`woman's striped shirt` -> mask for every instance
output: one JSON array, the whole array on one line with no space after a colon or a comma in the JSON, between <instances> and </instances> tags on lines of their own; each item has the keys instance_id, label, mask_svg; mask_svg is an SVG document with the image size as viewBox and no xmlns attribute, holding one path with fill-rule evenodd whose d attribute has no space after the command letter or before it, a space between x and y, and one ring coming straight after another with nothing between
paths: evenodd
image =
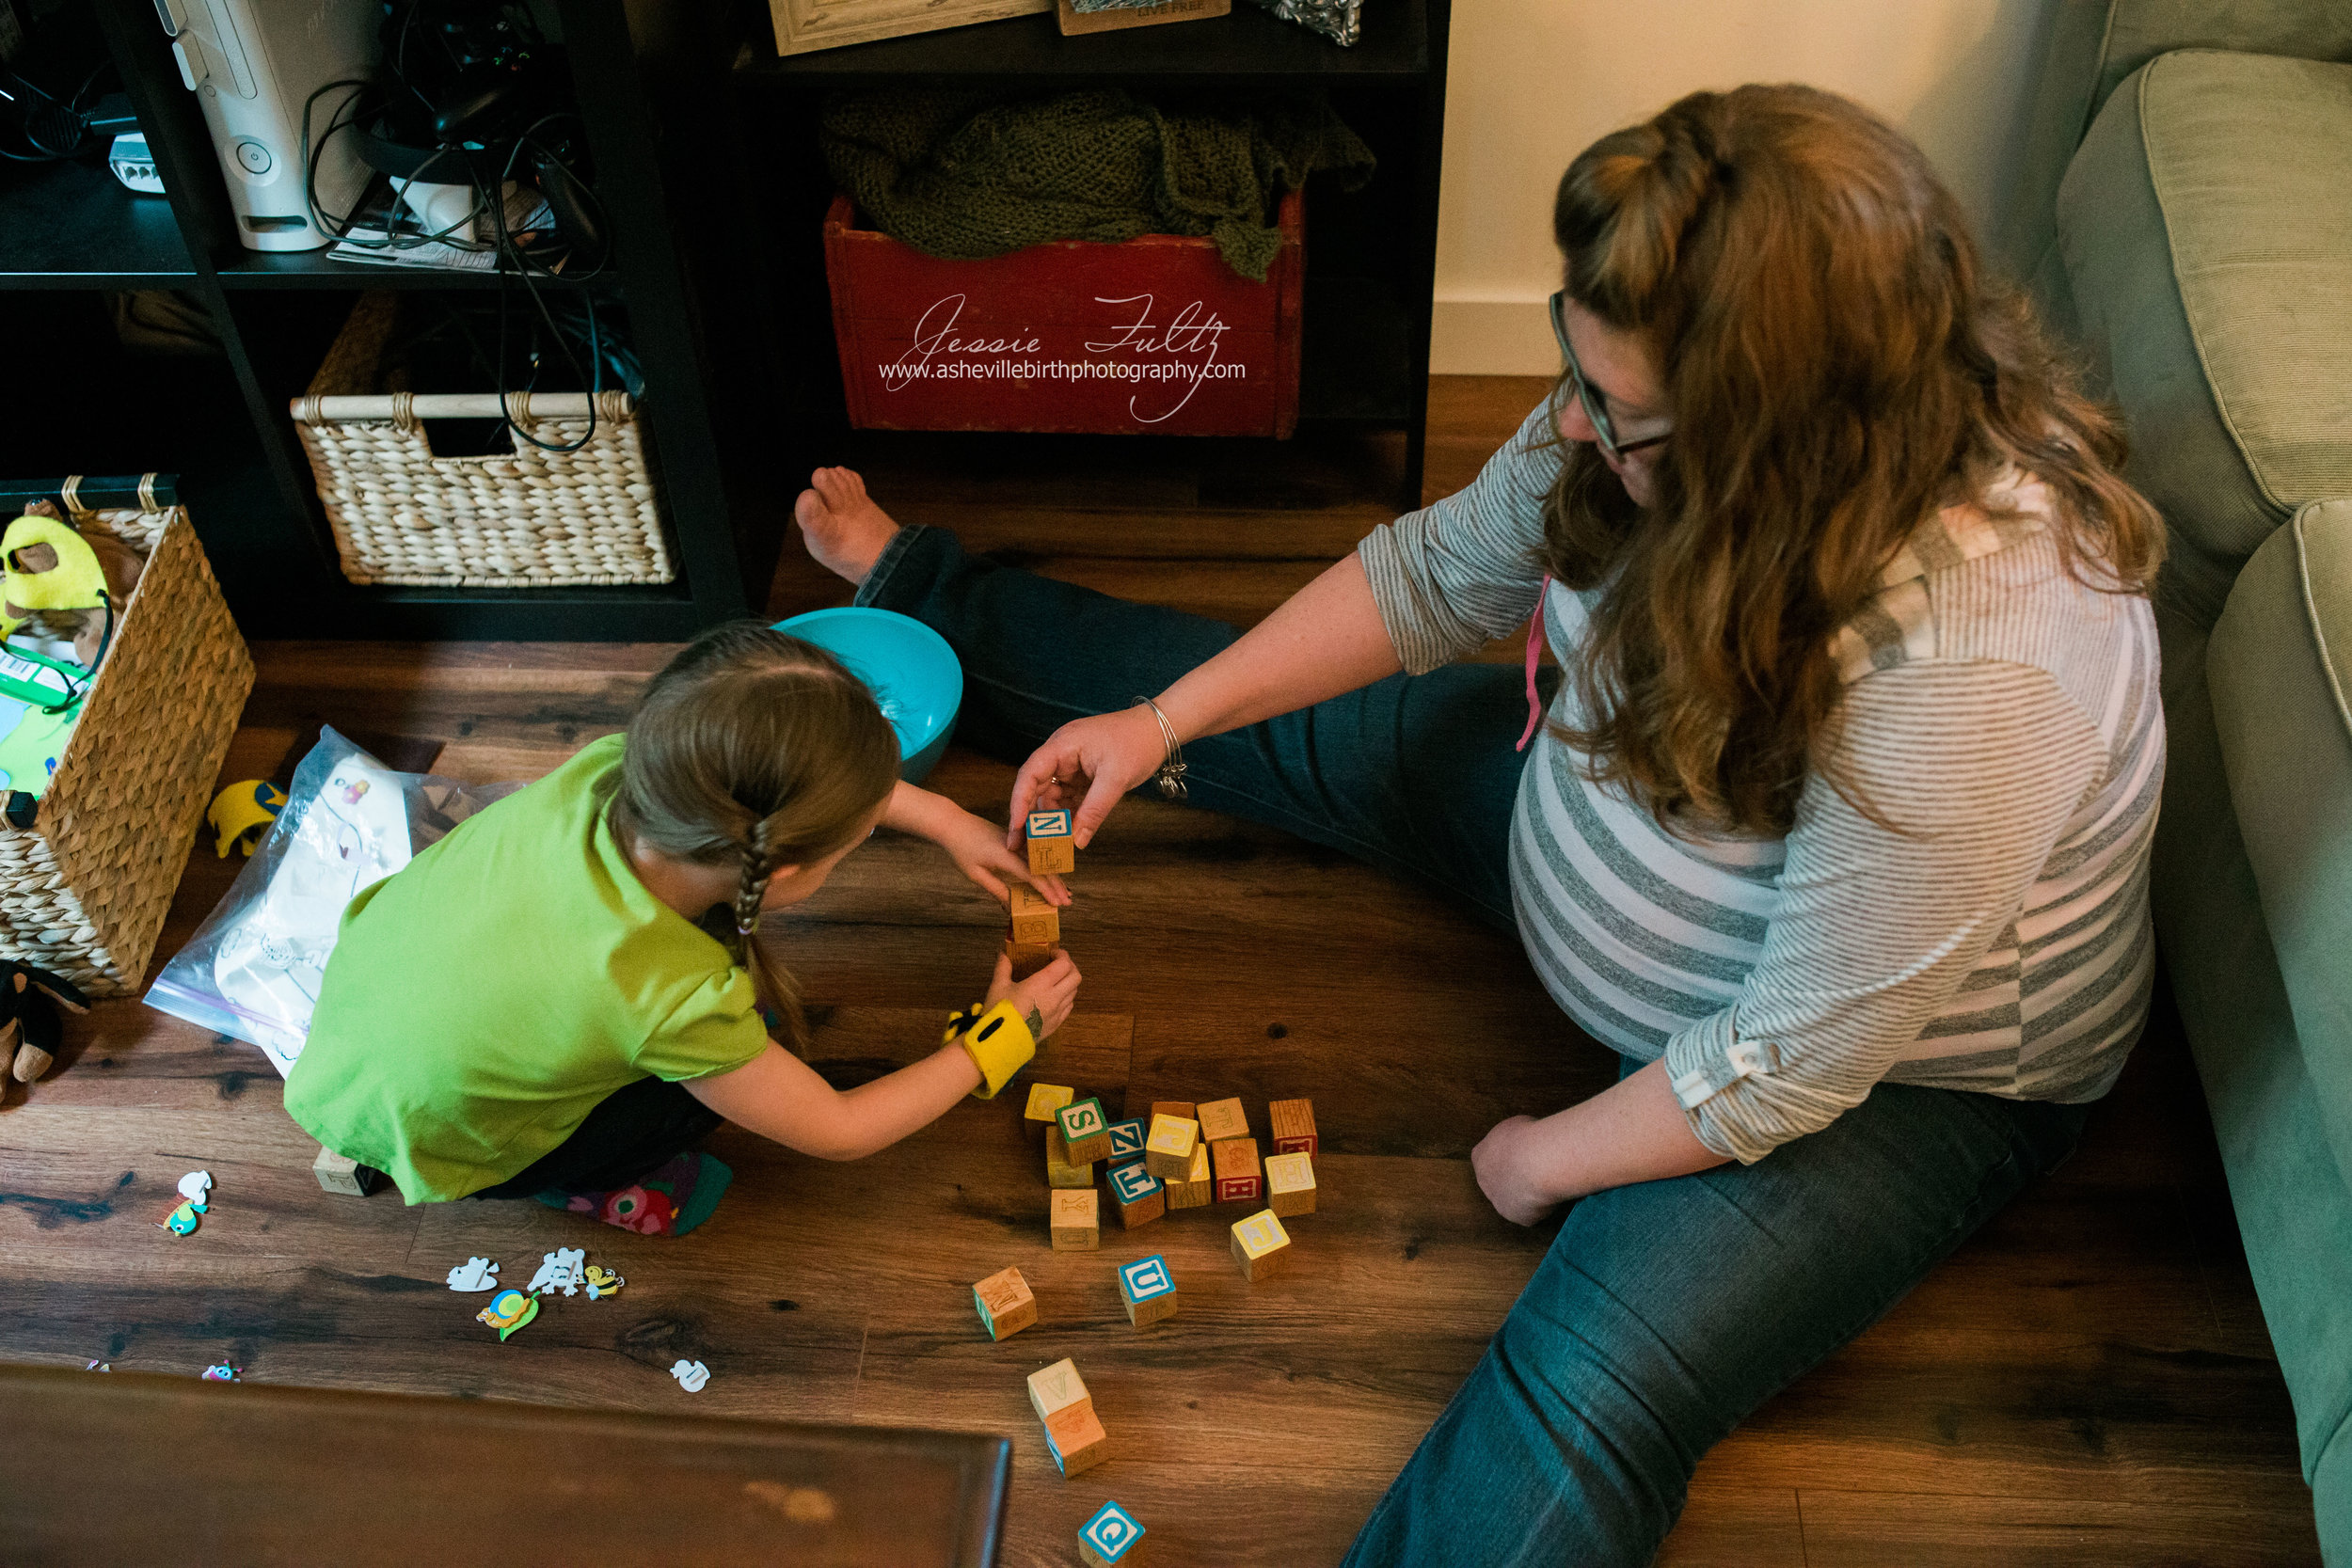
<instances>
[{"instance_id":1,"label":"woman's striped shirt","mask_svg":"<svg viewBox=\"0 0 2352 1568\"><path fill-rule=\"evenodd\" d=\"M1953 507L1920 527L1883 576L1883 590L1836 639L1846 689L1836 765L1892 832L1814 775L1784 839L1665 832L1645 810L1585 777L1580 752L1540 732L1517 794L1509 862L1518 920L1530 958L1556 1002L1588 1033L1633 1058L1663 1058L1696 1136L1718 1153L1748 1162L1828 1123L1883 1080L2050 1101L2089 1101L2110 1087L2144 1022L2153 970L2147 865L2165 760L2153 619L2145 598L2087 588L2062 566L2040 483L2024 479L1998 500L2013 518ZM1375 531L1359 548L1385 625L1408 671L1425 672L1514 631L1538 600L1543 508L1561 461L1546 404L1463 492ZM1579 657L1594 595L1553 586L1543 601L1549 642L1565 665ZM1549 717L1575 723L1573 683L1564 683Z\"/></svg>"}]
</instances>

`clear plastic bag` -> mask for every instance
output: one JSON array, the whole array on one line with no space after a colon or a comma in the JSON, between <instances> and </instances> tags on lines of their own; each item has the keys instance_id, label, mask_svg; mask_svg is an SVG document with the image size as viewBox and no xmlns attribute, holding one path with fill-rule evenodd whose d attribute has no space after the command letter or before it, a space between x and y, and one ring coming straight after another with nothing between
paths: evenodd
<instances>
[{"instance_id":1,"label":"clear plastic bag","mask_svg":"<svg viewBox=\"0 0 2352 1568\"><path fill-rule=\"evenodd\" d=\"M320 739L298 767L280 815L223 900L166 968L145 997L149 1006L203 1027L256 1044L284 1075L301 1052L342 911L357 893L396 871L469 816L521 786L514 783L469 787L440 777L392 771L330 728L322 727Z\"/></svg>"}]
</instances>

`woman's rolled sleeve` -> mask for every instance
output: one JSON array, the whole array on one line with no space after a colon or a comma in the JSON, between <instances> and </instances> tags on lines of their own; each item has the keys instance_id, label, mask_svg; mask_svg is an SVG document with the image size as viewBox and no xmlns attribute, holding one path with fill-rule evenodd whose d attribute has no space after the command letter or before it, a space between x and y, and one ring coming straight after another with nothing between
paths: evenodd
<instances>
[{"instance_id":1,"label":"woman's rolled sleeve","mask_svg":"<svg viewBox=\"0 0 2352 1568\"><path fill-rule=\"evenodd\" d=\"M1824 1126L1863 1100L2014 921L2063 831L2107 760L2094 725L2044 672L2020 664L1919 662L1869 674L1848 690L1838 757L1848 786L1882 821L1815 775L1801 800L1761 957L1730 1005L1676 1032L1665 1047L1668 1076L1695 1135L1713 1151L1746 1164Z\"/></svg>"}]
</instances>

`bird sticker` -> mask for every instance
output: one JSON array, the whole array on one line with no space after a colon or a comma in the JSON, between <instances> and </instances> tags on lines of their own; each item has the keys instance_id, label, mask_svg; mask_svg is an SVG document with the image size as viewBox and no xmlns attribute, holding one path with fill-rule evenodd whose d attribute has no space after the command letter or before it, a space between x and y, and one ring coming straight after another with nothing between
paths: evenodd
<instances>
[{"instance_id":1,"label":"bird sticker","mask_svg":"<svg viewBox=\"0 0 2352 1568\"><path fill-rule=\"evenodd\" d=\"M497 1290L500 1264L486 1258L475 1257L447 1272L446 1280L449 1289L453 1291L470 1293Z\"/></svg>"},{"instance_id":2,"label":"bird sticker","mask_svg":"<svg viewBox=\"0 0 2352 1568\"><path fill-rule=\"evenodd\" d=\"M542 1264L525 1289L536 1294L549 1294L560 1289L566 1296L576 1294L582 1278L585 1248L560 1248L543 1255Z\"/></svg>"},{"instance_id":3,"label":"bird sticker","mask_svg":"<svg viewBox=\"0 0 2352 1568\"><path fill-rule=\"evenodd\" d=\"M592 1301L616 1294L626 1282L618 1274L592 1264L585 1269L585 1280L588 1295Z\"/></svg>"},{"instance_id":4,"label":"bird sticker","mask_svg":"<svg viewBox=\"0 0 2352 1568\"><path fill-rule=\"evenodd\" d=\"M209 1171L199 1170L187 1173L179 1181L177 1191L199 1212L206 1212L208 1193L215 1184Z\"/></svg>"},{"instance_id":5,"label":"bird sticker","mask_svg":"<svg viewBox=\"0 0 2352 1568\"><path fill-rule=\"evenodd\" d=\"M500 1291L489 1305L477 1314L478 1320L497 1329L501 1342L534 1319L540 1309L537 1297L521 1291L507 1289Z\"/></svg>"},{"instance_id":6,"label":"bird sticker","mask_svg":"<svg viewBox=\"0 0 2352 1568\"><path fill-rule=\"evenodd\" d=\"M183 1236L193 1233L199 1226L199 1206L192 1202L183 1200L171 1211L165 1221L158 1223L158 1227L166 1228L175 1235Z\"/></svg>"},{"instance_id":7,"label":"bird sticker","mask_svg":"<svg viewBox=\"0 0 2352 1568\"><path fill-rule=\"evenodd\" d=\"M239 1370L225 1358L220 1364L208 1366L201 1371L201 1378L208 1381L230 1382L239 1382Z\"/></svg>"},{"instance_id":8,"label":"bird sticker","mask_svg":"<svg viewBox=\"0 0 2352 1568\"><path fill-rule=\"evenodd\" d=\"M678 1359L670 1370L670 1374L676 1378L684 1390L691 1393L700 1391L706 1385L709 1376L708 1369L703 1362Z\"/></svg>"}]
</instances>

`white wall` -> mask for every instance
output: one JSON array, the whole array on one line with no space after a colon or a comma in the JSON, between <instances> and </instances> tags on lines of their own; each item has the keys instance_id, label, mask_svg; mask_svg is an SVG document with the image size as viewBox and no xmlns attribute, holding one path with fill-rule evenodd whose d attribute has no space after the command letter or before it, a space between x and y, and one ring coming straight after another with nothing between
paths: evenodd
<instances>
[{"instance_id":1,"label":"white wall","mask_svg":"<svg viewBox=\"0 0 2352 1568\"><path fill-rule=\"evenodd\" d=\"M1894 121L1919 143L1976 221L1979 242L1989 244L2012 180L2054 0L1454 0L1431 369L1438 373L1555 373L1559 364L1542 302L1558 285L1559 259L1549 231L1556 182L1573 156L1600 135L1645 119L1687 91L1755 81L1799 81L1849 95Z\"/></svg>"}]
</instances>

